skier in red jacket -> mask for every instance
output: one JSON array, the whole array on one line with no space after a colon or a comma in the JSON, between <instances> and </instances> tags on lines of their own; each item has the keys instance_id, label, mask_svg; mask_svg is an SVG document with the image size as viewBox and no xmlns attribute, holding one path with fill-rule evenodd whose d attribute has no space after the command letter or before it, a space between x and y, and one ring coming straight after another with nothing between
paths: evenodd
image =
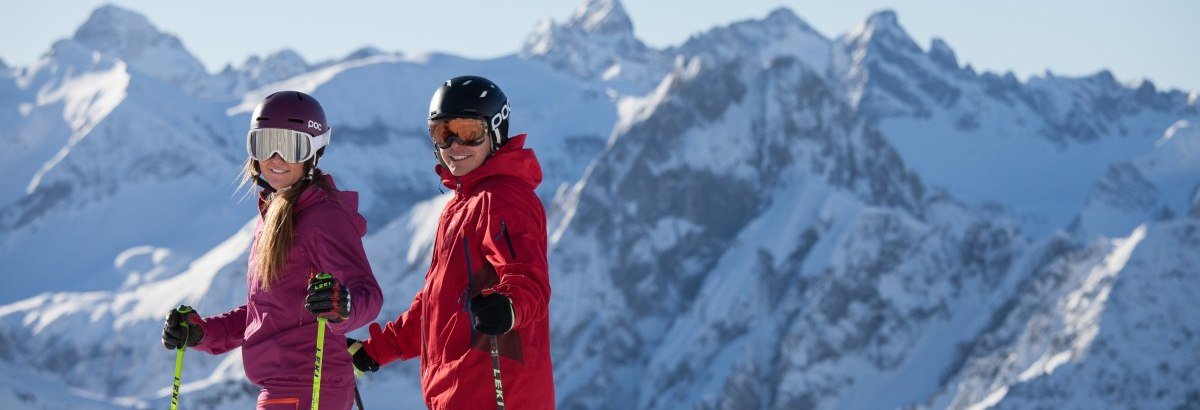
<instances>
[{"instance_id":1,"label":"skier in red jacket","mask_svg":"<svg viewBox=\"0 0 1200 410\"><path fill-rule=\"evenodd\" d=\"M481 76L460 76L444 82L433 94L428 120L438 164L435 168L444 185L456 192L441 214L431 264L422 290L416 294L409 310L384 327L372 323L368 341L350 341L356 367L367 372L398 359L421 358L421 379L425 403L432 409L483 409L487 408L554 409L553 375L550 354L548 306L550 288L548 275L545 211L534 190L541 180L541 168L532 150L524 148L525 134L508 138L509 101L497 85Z\"/></svg>"}]
</instances>

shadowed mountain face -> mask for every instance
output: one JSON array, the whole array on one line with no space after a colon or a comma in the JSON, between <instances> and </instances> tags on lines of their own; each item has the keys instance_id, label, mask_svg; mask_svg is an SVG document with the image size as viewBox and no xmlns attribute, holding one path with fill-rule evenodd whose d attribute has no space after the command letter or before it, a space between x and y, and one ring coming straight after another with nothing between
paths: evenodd
<instances>
[{"instance_id":1,"label":"shadowed mountain face","mask_svg":"<svg viewBox=\"0 0 1200 410\"><path fill-rule=\"evenodd\" d=\"M423 119L429 96L440 81L465 72L487 76L503 86L513 105L513 132L527 133L546 174L539 192L549 211L552 349L561 408L759 408L782 409L973 408L1184 408L1196 406L1200 323L1195 302L1200 180L1200 118L1194 94L1118 83L1106 71L1086 78L1038 77L1028 81L960 66L952 48L939 38L925 50L908 36L895 13L883 10L836 39L824 38L789 9L696 34L680 46L654 50L633 36L633 20L618 1L589 0L566 22L545 21L531 33L519 54L481 62L448 55L408 55L365 48L338 60L310 64L288 49L209 75L181 43L134 12L106 5L32 66L0 70L0 170L0 264L10 273L0 299L0 395L4 408L140 408L166 405L171 363L158 341L163 313L182 303L213 316L242 304L254 206L235 186L249 112L262 97L279 88L307 91L323 101L335 132L323 164L344 189L359 191L371 231L363 241L386 298L381 322L404 312L423 281L443 200ZM189 353L183 403L190 408L246 408L258 393L244 378L238 353L217 357ZM368 376L359 383L367 405L422 409L416 363L409 361Z\"/></svg>"}]
</instances>

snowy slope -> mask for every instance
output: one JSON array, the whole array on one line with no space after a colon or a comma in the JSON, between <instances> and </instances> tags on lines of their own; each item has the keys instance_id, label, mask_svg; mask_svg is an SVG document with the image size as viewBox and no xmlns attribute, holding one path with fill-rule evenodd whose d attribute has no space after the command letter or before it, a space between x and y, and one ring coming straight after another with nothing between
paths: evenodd
<instances>
[{"instance_id":1,"label":"snowy slope","mask_svg":"<svg viewBox=\"0 0 1200 410\"><path fill-rule=\"evenodd\" d=\"M1172 219L1177 216L1187 216L1194 205L1193 200L1200 189L1200 129L1192 121L1180 120L1164 132L1161 138L1155 141L1153 151L1136 157L1128 161L1112 165L1095 185L1086 206L1081 210L1075 226L1080 237L1086 238L1101 235L1111 237L1120 236L1146 221Z\"/></svg>"},{"instance_id":2,"label":"snowy slope","mask_svg":"<svg viewBox=\"0 0 1200 410\"><path fill-rule=\"evenodd\" d=\"M1 139L11 148L3 151L0 155L11 178L4 178L0 199L8 203L30 193L31 183L65 155L62 150L85 135L124 99L129 76L124 63L110 59L103 59L73 40L63 40L54 44L49 52L31 67L5 72L3 100L4 111L8 116L2 127Z\"/></svg>"},{"instance_id":3,"label":"snowy slope","mask_svg":"<svg viewBox=\"0 0 1200 410\"><path fill-rule=\"evenodd\" d=\"M1068 319L1096 320L1090 334L1086 331L1071 341L1076 349L1087 343L1087 348L1071 351L1069 357L1060 353L1047 361L1067 359L1060 370L1033 381L1027 379L1011 388L999 408L1027 408L1033 405L1064 408L1131 407L1185 408L1200 405L1200 391L1198 387L1200 342L1195 338L1200 320L1193 305L1198 283L1195 267L1200 264L1196 249L1200 246L1199 225L1193 220L1151 224L1133 231L1104 261L1103 268L1116 269L1125 248L1136 246L1115 278L1101 278L1095 293L1066 300L1066 307L1074 311L1062 315ZM1086 285L1092 285L1096 279L1095 268Z\"/></svg>"},{"instance_id":4,"label":"snowy slope","mask_svg":"<svg viewBox=\"0 0 1200 410\"><path fill-rule=\"evenodd\" d=\"M150 393L162 386L173 365L172 355L160 346L161 322L164 313L181 304L194 305L202 312L215 310L210 306L227 306L241 303L245 298L244 265L253 231L253 224L246 224L232 237L178 271L154 263L152 255L127 255L129 262L152 268L145 275L159 278L112 292L48 293L0 308L0 319L6 323L5 329L25 328L31 333L25 337L4 331L4 340L11 362L57 373L62 384L109 396L125 396L131 393ZM215 362L191 359L185 369L184 379L196 380L212 372ZM84 328L92 337L83 337L79 333ZM16 352L38 352L30 355L17 355Z\"/></svg>"},{"instance_id":5,"label":"snowy slope","mask_svg":"<svg viewBox=\"0 0 1200 410\"><path fill-rule=\"evenodd\" d=\"M869 121L875 122L905 160L931 185L975 205L998 205L1021 217L1024 229L1041 236L1068 224L1087 200L1093 184L1107 172L1109 166L1152 151L1158 138L1180 118L1194 122L1200 115L1196 105L1182 91L1160 91L1147 81L1133 87L1122 86L1106 71L1081 79L1060 78L1050 73L1021 84L1010 74L975 73L970 67L960 67L945 41L936 40L928 52L921 50L903 30L894 12L879 12L839 39L834 59L838 80L845 89L845 98Z\"/></svg>"},{"instance_id":6,"label":"snowy slope","mask_svg":"<svg viewBox=\"0 0 1200 410\"><path fill-rule=\"evenodd\" d=\"M118 407L130 408L145 407L145 403L136 399L112 400L101 395L70 387L63 387L56 377L35 369L4 364L0 364L0 403L4 403L7 408L32 409L43 409L48 410L70 408L84 410L97 410Z\"/></svg>"},{"instance_id":7,"label":"snowy slope","mask_svg":"<svg viewBox=\"0 0 1200 410\"><path fill-rule=\"evenodd\" d=\"M1195 354L1196 218L1200 216L1196 93L1157 89L1150 83L1118 84L1107 72L1084 78L1039 77L1026 81L960 66L949 44L937 39L925 51L906 34L894 12L879 12L838 38L826 39L788 9L696 34L680 46L651 50L633 35L632 20L616 0L587 0L567 22L546 21L531 33L520 54L488 60L361 49L340 60L310 63L286 49L209 76L180 43L133 12L106 5L30 67L0 68L0 141L11 147L0 154L0 253L9 281L0 298L0 408L146 408L166 405L173 355L158 345L162 314L184 302L211 316L242 304L252 203L235 190L247 117L259 99L279 88L310 92L324 103L335 132L323 165L344 189L360 191L370 230L364 243L386 300L381 320L406 310L427 269L437 214L447 198L435 177L423 120L430 92L446 77L481 74L503 84L514 108L513 132L529 134L546 176L538 192L549 210L553 293L551 319L558 401L562 408L1097 408L1194 407ZM190 408L246 408L258 392L244 380L238 352L218 357L188 352L183 403ZM416 362L404 362L359 380L368 407L421 408Z\"/></svg>"},{"instance_id":8,"label":"snowy slope","mask_svg":"<svg viewBox=\"0 0 1200 410\"><path fill-rule=\"evenodd\" d=\"M64 40L18 79L29 99L16 104L28 113L9 135L19 148L6 154L13 166L0 209L0 264L33 274L17 275L12 286L0 293L0 299L6 302L51 290L109 289L125 280L125 274L112 262L119 253L133 247L148 245L173 248L184 261L195 257L228 236L246 217L232 213L233 202L205 202L209 198L229 198L233 191L234 170L241 156L225 117L217 107L198 102L162 82L126 68L130 66L72 40ZM194 231L194 235L178 236L179 229ZM88 240L93 233L101 233L100 240Z\"/></svg>"},{"instance_id":9,"label":"snowy slope","mask_svg":"<svg viewBox=\"0 0 1200 410\"><path fill-rule=\"evenodd\" d=\"M1200 243L1196 219L1139 225L1125 237L1095 242L1088 246L1067 251L1038 271L996 326L974 345L970 357L934 407L981 408L995 405L999 408L1191 408L1197 404L1196 378L1200 376L1196 365L1200 342L1195 337L1198 321L1193 296L1199 283L1194 272L1200 257L1195 250Z\"/></svg>"}]
</instances>

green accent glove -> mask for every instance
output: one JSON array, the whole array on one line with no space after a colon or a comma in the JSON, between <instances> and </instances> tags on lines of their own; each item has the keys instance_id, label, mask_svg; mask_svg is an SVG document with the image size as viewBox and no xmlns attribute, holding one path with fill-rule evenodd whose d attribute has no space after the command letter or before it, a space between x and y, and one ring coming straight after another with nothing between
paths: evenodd
<instances>
[{"instance_id":1,"label":"green accent glove","mask_svg":"<svg viewBox=\"0 0 1200 410\"><path fill-rule=\"evenodd\" d=\"M170 311L166 317L162 337L162 341L165 348L172 350L180 348L185 345L189 347L197 345L203 338L204 334L201 324L202 320L199 314L189 306L182 305L177 308Z\"/></svg>"}]
</instances>

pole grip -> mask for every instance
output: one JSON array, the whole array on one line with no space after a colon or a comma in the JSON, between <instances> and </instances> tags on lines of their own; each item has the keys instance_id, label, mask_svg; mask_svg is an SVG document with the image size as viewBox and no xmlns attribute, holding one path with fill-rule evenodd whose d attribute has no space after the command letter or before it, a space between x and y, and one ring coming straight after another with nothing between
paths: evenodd
<instances>
[{"instance_id":1,"label":"pole grip","mask_svg":"<svg viewBox=\"0 0 1200 410\"><path fill-rule=\"evenodd\" d=\"M185 318L181 323L185 330L184 343L179 346L176 350L176 354L172 392L172 397L170 407L171 410L178 410L178 402L181 383L181 376L183 364L183 359L186 348L186 344L190 334L190 326L186 319L187 314L193 312L191 306L181 305L175 309L178 313L183 314Z\"/></svg>"}]
</instances>

